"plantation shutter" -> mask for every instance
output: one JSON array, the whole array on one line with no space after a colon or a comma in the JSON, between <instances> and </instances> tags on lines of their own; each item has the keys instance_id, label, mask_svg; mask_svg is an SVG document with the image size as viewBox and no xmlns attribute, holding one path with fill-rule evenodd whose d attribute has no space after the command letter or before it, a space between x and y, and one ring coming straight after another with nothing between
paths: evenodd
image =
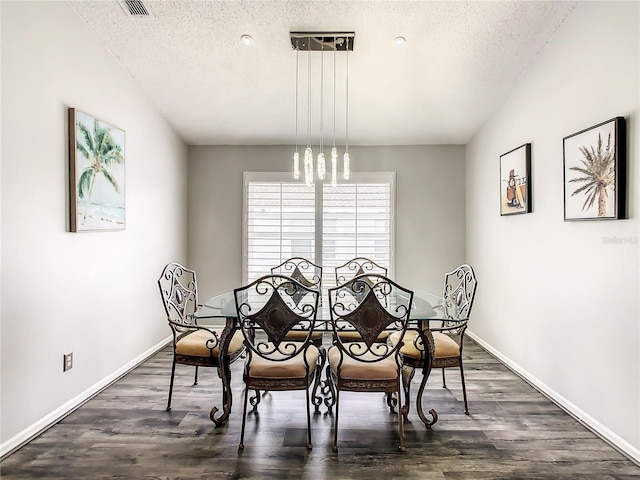
<instances>
[{"instance_id":1,"label":"plantation shutter","mask_svg":"<svg viewBox=\"0 0 640 480\"><path fill-rule=\"evenodd\" d=\"M389 269L391 276L392 238L392 212L393 204L391 179L383 183L340 183L335 188L325 184L323 191L323 213L322 217L323 227L322 247L323 267L323 286L335 286L334 268L355 257L366 257Z\"/></svg>"},{"instance_id":2,"label":"plantation shutter","mask_svg":"<svg viewBox=\"0 0 640 480\"><path fill-rule=\"evenodd\" d=\"M246 190L247 275L250 282L270 272L271 268L278 265L288 258L298 256L315 261L315 191L300 182L269 182L249 181Z\"/></svg>"}]
</instances>

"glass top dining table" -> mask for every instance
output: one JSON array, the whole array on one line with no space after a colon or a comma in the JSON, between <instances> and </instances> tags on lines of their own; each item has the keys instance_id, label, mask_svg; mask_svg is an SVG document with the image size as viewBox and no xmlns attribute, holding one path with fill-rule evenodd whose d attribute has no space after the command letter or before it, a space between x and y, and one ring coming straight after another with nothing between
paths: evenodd
<instances>
[{"instance_id":1,"label":"glass top dining table","mask_svg":"<svg viewBox=\"0 0 640 480\"><path fill-rule=\"evenodd\" d=\"M210 298L200 305L198 310L193 316L198 319L198 324L213 325L223 325L225 319L236 319L237 315L233 290L214 296ZM414 295L410 315L410 319L412 323L422 320L432 320L442 318L442 297L437 295L422 291L414 291ZM317 316L316 328L330 330L330 320L329 303L326 291L323 291Z\"/></svg>"},{"instance_id":2,"label":"glass top dining table","mask_svg":"<svg viewBox=\"0 0 640 480\"><path fill-rule=\"evenodd\" d=\"M238 329L237 315L234 294L233 290L213 296L200 305L194 316L197 320L199 325L216 328L222 328L220 338L220 354L223 359L218 368L218 372L222 381L223 399L223 412L217 417L218 408L214 406L210 412L210 418L215 425L219 426L226 422L231 410L232 402L230 361L226 353L232 336ZM410 315L410 328L428 328L431 321L443 321L443 297L423 291L414 291L414 293ZM315 331L332 331L331 320L327 290L323 289L315 325ZM446 319L450 322L465 321L461 318L453 320Z\"/></svg>"}]
</instances>

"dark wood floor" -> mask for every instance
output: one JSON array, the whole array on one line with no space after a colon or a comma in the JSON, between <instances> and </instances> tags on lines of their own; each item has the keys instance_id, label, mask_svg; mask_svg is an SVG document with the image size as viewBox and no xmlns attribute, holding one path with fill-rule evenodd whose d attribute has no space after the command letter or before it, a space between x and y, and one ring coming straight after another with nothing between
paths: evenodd
<instances>
[{"instance_id":1,"label":"dark wood floor","mask_svg":"<svg viewBox=\"0 0 640 480\"><path fill-rule=\"evenodd\" d=\"M397 417L389 412L382 394L347 393L341 396L339 453L331 451L332 416L323 411L312 419L313 451L306 450L304 393L274 392L265 396L257 413L248 415L244 452L238 450L242 396L241 361L233 364L235 403L229 423L216 429L207 416L213 402L220 403L220 381L212 369L201 369L199 386L192 386L194 368L177 366L172 412L165 412L171 358L170 349L165 349L0 463L1 477L6 480L33 479L94 479L115 478L138 479L380 479L587 479L600 480L640 478L640 468L573 419L471 341L466 346L466 373L471 416L463 415L458 371L448 370L448 389L441 388L440 371L434 371L428 384L426 408L436 407L440 419L431 432L424 428L413 407L405 427L406 453L397 451ZM419 385L420 375L415 374L414 386Z\"/></svg>"}]
</instances>

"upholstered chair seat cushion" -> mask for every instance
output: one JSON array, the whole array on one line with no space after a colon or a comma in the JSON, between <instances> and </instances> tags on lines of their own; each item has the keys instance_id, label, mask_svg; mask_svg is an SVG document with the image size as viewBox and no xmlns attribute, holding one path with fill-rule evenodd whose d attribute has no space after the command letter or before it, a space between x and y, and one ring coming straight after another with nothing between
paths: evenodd
<instances>
[{"instance_id":1,"label":"upholstered chair seat cushion","mask_svg":"<svg viewBox=\"0 0 640 480\"><path fill-rule=\"evenodd\" d=\"M285 356L276 352L268 356L272 359L265 358L255 353L251 355L247 354L245 362L245 370L251 378L267 378L271 379L286 378L305 378L307 374L303 353L301 352L292 358L284 360L277 361ZM310 374L316 368L319 352L318 348L311 344L306 351L307 362ZM299 344L296 348L300 348Z\"/></svg>"},{"instance_id":2,"label":"upholstered chair seat cushion","mask_svg":"<svg viewBox=\"0 0 640 480\"><path fill-rule=\"evenodd\" d=\"M344 379L357 380L388 380L398 378L399 370L394 354L375 362L369 362L357 360L351 357L347 353L342 353L338 347L332 346L328 352L328 360L333 373L337 375L337 371L341 356L343 359L340 368L340 377ZM366 348L365 344L361 342L353 342L348 345L353 345L362 351ZM363 355L363 359L369 360L378 358L373 354L368 352ZM379 348L381 354L386 346L380 343L377 348L375 343L371 349Z\"/></svg>"},{"instance_id":3,"label":"upholstered chair seat cushion","mask_svg":"<svg viewBox=\"0 0 640 480\"><path fill-rule=\"evenodd\" d=\"M435 346L435 358L458 357L460 354L460 349L458 344L449 336L441 332L432 332ZM424 349L421 338L416 339L418 332L414 330L407 330L404 337L404 343L400 351L402 355L411 358L420 359ZM389 338L389 342L393 345L397 344L400 337L400 333L392 333Z\"/></svg>"},{"instance_id":4,"label":"upholstered chair seat cushion","mask_svg":"<svg viewBox=\"0 0 640 480\"><path fill-rule=\"evenodd\" d=\"M302 341L306 340L308 333L307 331L292 330L285 335L285 339L287 340ZM322 331L314 331L311 335L310 339L311 341L322 339L323 333Z\"/></svg>"},{"instance_id":5,"label":"upholstered chair seat cushion","mask_svg":"<svg viewBox=\"0 0 640 480\"><path fill-rule=\"evenodd\" d=\"M219 356L219 345L216 345L212 352L207 346L207 341L211 340L216 343L214 336L209 330L197 329L185 335L176 342L175 349L176 354L189 356L210 357L211 355L215 356ZM232 338L229 347L229 354L233 354L242 348L243 342L243 337L242 332L237 331ZM217 341L219 342L223 330L221 329L213 329L216 333L218 337Z\"/></svg>"},{"instance_id":6,"label":"upholstered chair seat cushion","mask_svg":"<svg viewBox=\"0 0 640 480\"><path fill-rule=\"evenodd\" d=\"M344 341L351 342L361 341L362 339L361 335L357 331L353 330L344 331L338 332L338 336ZM378 335L377 340L379 342L385 342L388 337L389 333L388 331L383 331Z\"/></svg>"}]
</instances>

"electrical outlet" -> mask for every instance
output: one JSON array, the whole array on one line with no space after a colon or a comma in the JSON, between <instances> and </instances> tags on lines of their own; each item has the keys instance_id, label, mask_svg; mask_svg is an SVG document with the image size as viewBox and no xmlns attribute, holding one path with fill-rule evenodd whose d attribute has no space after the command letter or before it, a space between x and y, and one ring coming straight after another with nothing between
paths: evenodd
<instances>
[{"instance_id":1,"label":"electrical outlet","mask_svg":"<svg viewBox=\"0 0 640 480\"><path fill-rule=\"evenodd\" d=\"M73 367L73 352L66 354L63 355L63 371L65 372L69 370Z\"/></svg>"}]
</instances>

